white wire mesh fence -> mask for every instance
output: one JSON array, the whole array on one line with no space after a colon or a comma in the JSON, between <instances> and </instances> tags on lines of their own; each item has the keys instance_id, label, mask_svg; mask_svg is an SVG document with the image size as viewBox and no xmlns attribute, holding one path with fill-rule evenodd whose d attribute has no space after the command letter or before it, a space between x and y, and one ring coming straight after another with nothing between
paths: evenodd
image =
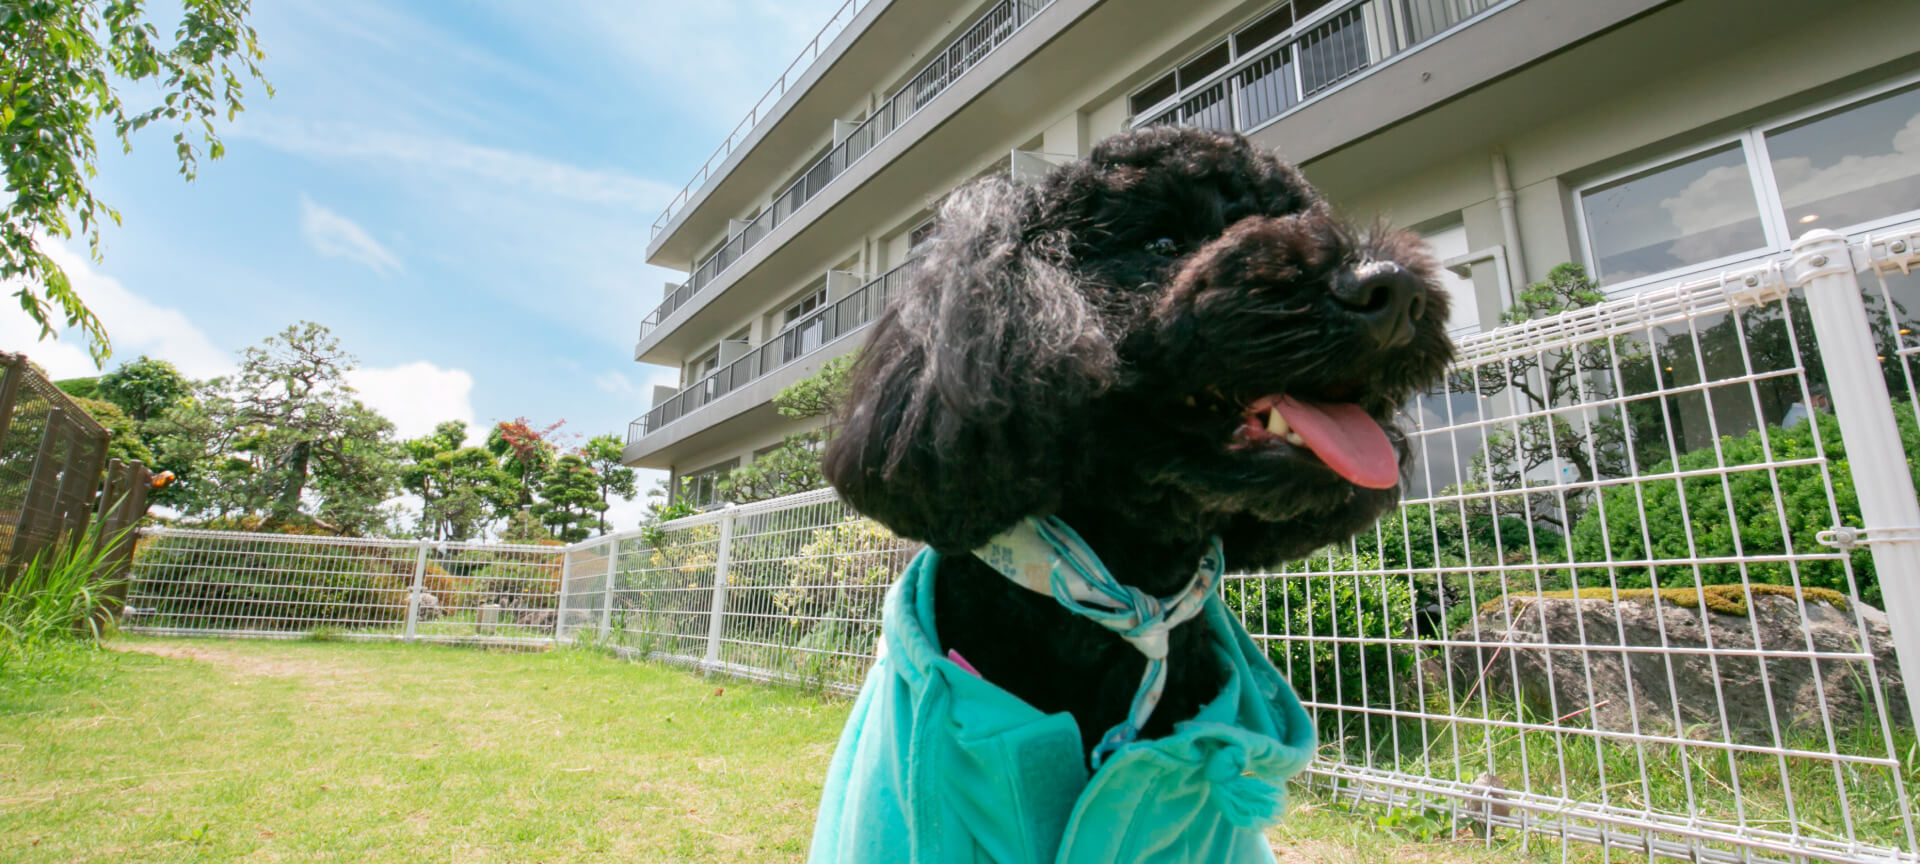
<instances>
[{"instance_id":1,"label":"white wire mesh fence","mask_svg":"<svg viewBox=\"0 0 1920 864\"><path fill-rule=\"evenodd\" d=\"M558 546L420 542L158 528L141 532L123 617L124 630L161 635L210 635L291 638L323 634L352 638L402 638L435 641L509 642L551 640L555 632L565 548Z\"/></svg>"},{"instance_id":2,"label":"white wire mesh fence","mask_svg":"<svg viewBox=\"0 0 1920 864\"><path fill-rule=\"evenodd\" d=\"M618 651L710 668L742 676L850 693L857 689L874 655L885 590L917 549L855 513L827 489L678 520L652 531L604 538L583 545L591 556L613 560L614 582L588 581L601 595L586 601L606 611L590 636Z\"/></svg>"},{"instance_id":3,"label":"white wire mesh fence","mask_svg":"<svg viewBox=\"0 0 1920 864\"><path fill-rule=\"evenodd\" d=\"M1334 799L1384 804L1440 835L1545 846L1567 860L1920 861L1913 794L1920 785L1920 743L1901 670L1920 663L1920 507L1913 490L1920 439L1911 312L1920 308L1911 230L1849 244L1837 235L1807 238L1792 257L1469 338L1446 384L1407 407L1402 420L1419 457L1403 508L1354 541L1273 573L1231 576L1222 591L1316 716L1323 750L1304 781ZM822 491L718 511L565 547L463 546L155 530L143 537L128 614L134 630L288 636L322 626L373 638L587 640L625 654L847 693L858 687L876 649L884 590L916 551Z\"/></svg>"},{"instance_id":4,"label":"white wire mesh fence","mask_svg":"<svg viewBox=\"0 0 1920 864\"><path fill-rule=\"evenodd\" d=\"M1806 273L1814 252L1467 339L1445 388L1423 397L1404 414L1419 466L1401 510L1349 544L1275 573L1231 578L1227 595L1317 716L1325 748L1308 781L1335 794L1405 807L1452 831L1589 841L1609 849L1695 861L1916 860L1913 790L1920 776L1909 696L1900 681L1894 624L1913 640L1912 570L1883 552L1839 541L1920 521L1863 508L1869 485L1893 488L1913 506L1912 467L1899 453L1864 463L1866 438L1918 444L1908 381L1891 361L1901 299L1919 286L1860 257L1869 284L1886 293L1853 317L1880 338L1839 339L1819 325L1819 305L1861 296L1851 265L1816 276ZM1857 413L1889 402L1886 386L1897 385L1903 407L1860 433ZM1843 240L1814 269L1851 259ZM1869 373L1841 374L1848 358L1865 358Z\"/></svg>"}]
</instances>

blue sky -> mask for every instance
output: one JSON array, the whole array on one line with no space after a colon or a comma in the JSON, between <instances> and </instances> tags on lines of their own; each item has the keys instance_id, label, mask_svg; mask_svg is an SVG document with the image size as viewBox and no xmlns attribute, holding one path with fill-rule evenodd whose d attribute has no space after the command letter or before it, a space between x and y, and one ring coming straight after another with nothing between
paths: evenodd
<instances>
[{"instance_id":1,"label":"blue sky","mask_svg":"<svg viewBox=\"0 0 1920 864\"><path fill-rule=\"evenodd\" d=\"M87 262L77 239L62 260L111 330L118 360L148 354L172 360L190 374L206 377L232 368L234 352L304 318L329 326L364 367L354 384L408 436L449 418L484 424L520 416L590 435L619 430L645 409L651 381L672 382L672 372L630 361L639 321L677 274L643 264L648 228L662 207L841 4L842 0L704 0L700 3L587 0L539 4L493 0L456 4L362 0L264 0L253 7L276 97L251 88L245 114L223 130L228 152L189 185L177 177L168 130L148 129L126 157L104 135L96 193L121 211L125 223L104 232L104 261ZM25 352L58 376L92 374L78 338L35 344L22 315L0 313L0 346Z\"/></svg>"}]
</instances>

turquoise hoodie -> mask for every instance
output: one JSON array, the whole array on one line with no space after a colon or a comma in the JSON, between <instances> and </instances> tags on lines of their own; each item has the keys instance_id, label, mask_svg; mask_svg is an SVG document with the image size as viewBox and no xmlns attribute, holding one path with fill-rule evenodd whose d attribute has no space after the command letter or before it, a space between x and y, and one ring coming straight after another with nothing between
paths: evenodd
<instances>
[{"instance_id":1,"label":"turquoise hoodie","mask_svg":"<svg viewBox=\"0 0 1920 864\"><path fill-rule=\"evenodd\" d=\"M1315 747L1310 721L1294 694L1216 593L1203 609L1229 677L1220 695L1167 737L1126 744L1089 779L1079 728L1069 713L1046 714L946 658L934 630L933 586L939 555L929 548L918 555L888 593L883 619L883 651L864 683L829 768L810 854L810 864L975 864L1083 864L1127 862L1273 862L1262 828L1279 810L1279 785L1306 766Z\"/></svg>"}]
</instances>

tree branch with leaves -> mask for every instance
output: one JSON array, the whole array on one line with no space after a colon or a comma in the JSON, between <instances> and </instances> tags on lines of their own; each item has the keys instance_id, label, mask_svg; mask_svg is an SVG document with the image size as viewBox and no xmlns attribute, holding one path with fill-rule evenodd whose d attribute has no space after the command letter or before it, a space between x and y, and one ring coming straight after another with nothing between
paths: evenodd
<instances>
[{"instance_id":1,"label":"tree branch with leaves","mask_svg":"<svg viewBox=\"0 0 1920 864\"><path fill-rule=\"evenodd\" d=\"M188 0L170 39L162 36L142 0L8 0L0 3L0 165L11 200L0 214L0 281L14 282L22 311L41 327L41 339L57 336L57 323L83 331L96 365L112 353L105 326L75 290L66 272L46 253L43 244L73 237L76 227L98 260L102 221L120 222L120 214L92 192L99 161L94 124L110 122L123 150L130 152L134 133L154 123L175 123L174 146L181 176L190 181L197 175L201 155L217 160L225 153L215 122L241 113L247 80L258 81L270 97L273 91L257 64L266 58L254 29L246 23L251 0ZM130 84L154 93L158 104L136 109L123 99L122 89Z\"/></svg>"}]
</instances>

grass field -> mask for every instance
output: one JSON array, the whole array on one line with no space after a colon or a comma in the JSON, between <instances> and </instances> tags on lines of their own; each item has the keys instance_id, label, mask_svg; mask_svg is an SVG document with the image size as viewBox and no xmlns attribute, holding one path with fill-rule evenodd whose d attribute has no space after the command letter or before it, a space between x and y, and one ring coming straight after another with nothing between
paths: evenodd
<instances>
[{"instance_id":1,"label":"grass field","mask_svg":"<svg viewBox=\"0 0 1920 864\"><path fill-rule=\"evenodd\" d=\"M387 643L195 641L121 637L108 653L56 657L0 678L0 859L12 862L362 861L393 862L797 861L803 859L822 775L847 705L773 687L703 680L683 671L633 664L578 649L535 654ZM1418 842L1363 818L1305 802L1273 834L1285 864L1560 861L1557 849L1525 853L1462 842Z\"/></svg>"}]
</instances>

